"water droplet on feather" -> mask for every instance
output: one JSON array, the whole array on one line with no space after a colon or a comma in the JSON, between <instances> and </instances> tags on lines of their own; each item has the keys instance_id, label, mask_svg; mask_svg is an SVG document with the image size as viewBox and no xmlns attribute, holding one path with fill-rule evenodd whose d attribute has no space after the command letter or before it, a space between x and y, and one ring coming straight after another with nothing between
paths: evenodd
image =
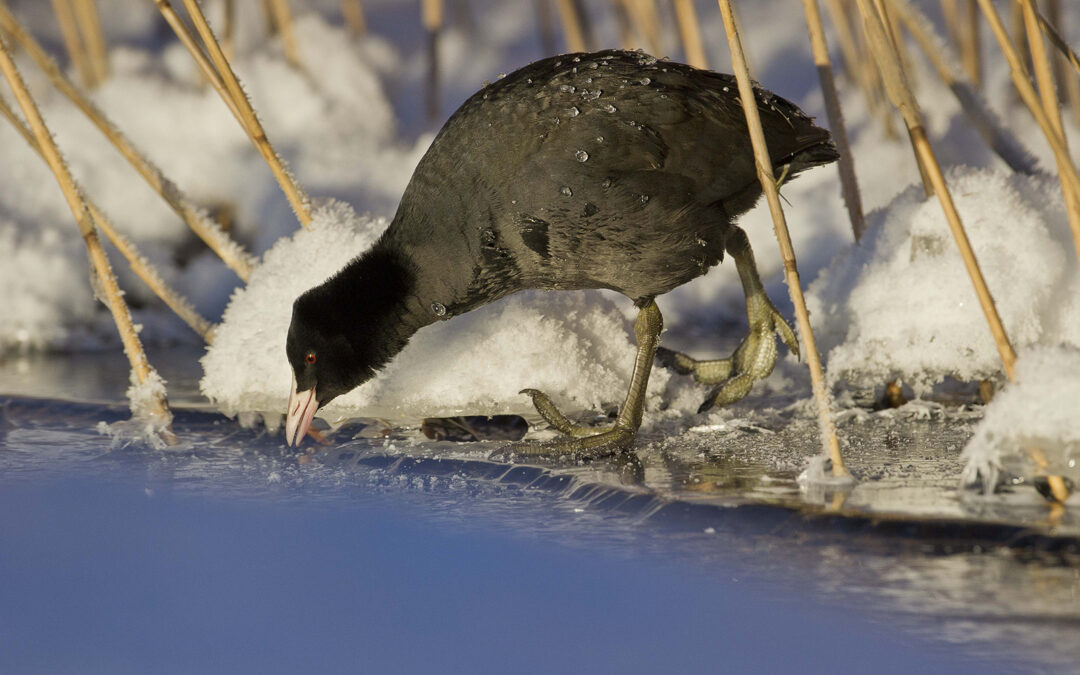
<instances>
[{"instance_id":1,"label":"water droplet on feather","mask_svg":"<svg viewBox=\"0 0 1080 675\"><path fill-rule=\"evenodd\" d=\"M587 152L583 150L578 150L575 154L576 159L580 162L585 162L590 158Z\"/></svg>"}]
</instances>

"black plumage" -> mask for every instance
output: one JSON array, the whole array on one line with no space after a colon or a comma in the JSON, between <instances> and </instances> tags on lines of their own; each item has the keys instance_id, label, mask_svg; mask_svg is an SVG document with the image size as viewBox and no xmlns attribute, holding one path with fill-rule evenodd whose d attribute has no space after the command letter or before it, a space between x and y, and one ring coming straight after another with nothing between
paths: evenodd
<instances>
[{"instance_id":1,"label":"black plumage","mask_svg":"<svg viewBox=\"0 0 1080 675\"><path fill-rule=\"evenodd\" d=\"M299 393L318 388L312 399L319 406L365 381L405 346L410 336L425 325L461 314L519 290L608 288L624 294L641 305L703 274L722 259L734 221L762 195L734 77L657 59L641 52L604 51L551 57L529 65L481 89L450 117L416 168L392 223L375 246L332 278L296 299L287 347ZM756 100L776 173L787 177L837 158L828 134L793 104L759 87Z\"/></svg>"}]
</instances>

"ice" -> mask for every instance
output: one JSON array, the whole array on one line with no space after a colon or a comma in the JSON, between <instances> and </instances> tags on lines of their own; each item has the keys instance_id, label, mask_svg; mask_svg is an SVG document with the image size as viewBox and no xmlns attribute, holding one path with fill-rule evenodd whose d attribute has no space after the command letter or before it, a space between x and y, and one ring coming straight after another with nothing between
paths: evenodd
<instances>
[{"instance_id":1,"label":"ice","mask_svg":"<svg viewBox=\"0 0 1080 675\"><path fill-rule=\"evenodd\" d=\"M145 382L139 382L133 369L130 375L131 384L127 391L132 413L130 419L110 423L99 422L97 426L98 432L111 437L113 446L118 447L134 443L142 444L158 450L163 450L169 445L172 435L170 428L172 421L171 413L161 414L158 410L157 401L166 400L166 381L154 370L150 371Z\"/></svg>"},{"instance_id":2,"label":"ice","mask_svg":"<svg viewBox=\"0 0 1080 675\"><path fill-rule=\"evenodd\" d=\"M320 414L326 419L381 414L402 417L421 409L425 415L532 411L528 398L518 393L527 386L541 389L575 409L596 409L622 400L636 351L626 318L613 302L597 293L521 293L468 314L422 329L399 356L372 381L330 403ZM246 288L235 291L215 339L202 361L205 374L201 383L202 392L227 414L258 410L266 419L284 413L292 375L285 356L285 341L294 298L325 279L371 245L386 226L386 220L357 215L342 202L316 210L312 226L280 241L268 252ZM655 371L652 392L661 392L669 375ZM660 395L652 393L654 405Z\"/></svg>"},{"instance_id":3,"label":"ice","mask_svg":"<svg viewBox=\"0 0 1080 675\"><path fill-rule=\"evenodd\" d=\"M868 215L869 228L860 245L852 245L838 255L810 286L807 300L819 345L827 359L829 379L872 388L898 376L921 394L948 376L967 381L998 377L1002 370L1001 359L937 199L926 199L920 186L911 186L884 208ZM1046 177L1028 177L991 169L955 168L949 172L949 186L1013 347L1065 343L1077 346L1080 335L1065 328L1080 320L1069 292L1078 282L1076 262L1057 181Z\"/></svg>"},{"instance_id":4,"label":"ice","mask_svg":"<svg viewBox=\"0 0 1080 675\"><path fill-rule=\"evenodd\" d=\"M1080 477L1077 464L1080 459L1080 426L1077 415L1080 398L1080 350L1073 346L1039 346L1022 352L1017 360L1017 382L1007 385L985 409L985 418L976 426L973 436L964 449L962 457L967 461L962 478L964 484L981 484L985 492L992 492L1003 472L1030 480L1034 475L1065 475L1077 481ZM1031 456L1032 450L1043 455L1047 463L1046 467L1037 467Z\"/></svg>"}]
</instances>

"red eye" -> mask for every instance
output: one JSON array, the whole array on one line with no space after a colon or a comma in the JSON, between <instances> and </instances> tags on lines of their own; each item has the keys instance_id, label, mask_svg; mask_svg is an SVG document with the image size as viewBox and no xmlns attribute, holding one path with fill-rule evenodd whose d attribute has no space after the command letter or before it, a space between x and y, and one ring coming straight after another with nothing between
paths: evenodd
<instances>
[{"instance_id":1,"label":"red eye","mask_svg":"<svg viewBox=\"0 0 1080 675\"><path fill-rule=\"evenodd\" d=\"M308 352L305 357L305 362L308 364L313 364L317 361L315 352Z\"/></svg>"}]
</instances>

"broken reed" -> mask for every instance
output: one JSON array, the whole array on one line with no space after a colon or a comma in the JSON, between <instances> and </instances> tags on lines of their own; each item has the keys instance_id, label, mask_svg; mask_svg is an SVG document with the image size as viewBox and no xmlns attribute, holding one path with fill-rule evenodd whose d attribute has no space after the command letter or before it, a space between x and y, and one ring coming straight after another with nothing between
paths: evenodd
<instances>
[{"instance_id":1,"label":"broken reed","mask_svg":"<svg viewBox=\"0 0 1080 675\"><path fill-rule=\"evenodd\" d=\"M69 80L53 60L4 4L0 2L0 24L27 52L58 90L74 103L105 136L151 187L188 226L201 239L243 280L248 281L255 261L198 207L111 122L100 109Z\"/></svg>"},{"instance_id":2,"label":"broken reed","mask_svg":"<svg viewBox=\"0 0 1080 675\"><path fill-rule=\"evenodd\" d=\"M736 20L729 0L718 0L725 27L734 72L737 80L741 102L748 126L756 161L757 175L766 196L784 263L785 275L805 349L817 406L823 445L827 448L834 477L851 476L844 465L833 420L833 415L817 348L803 294L794 253L779 196L774 173L757 107L757 100L743 50Z\"/></svg>"},{"instance_id":3,"label":"broken reed","mask_svg":"<svg viewBox=\"0 0 1080 675\"><path fill-rule=\"evenodd\" d=\"M137 276L171 309L208 344L212 343L215 326L199 314L187 299L170 288L164 281L153 265L141 254L135 244L122 235L79 185L75 183L76 192L81 195L95 223L127 261ZM33 133L15 114L0 96L0 114L10 122L16 130L43 161L48 161L45 154Z\"/></svg>"},{"instance_id":4,"label":"broken reed","mask_svg":"<svg viewBox=\"0 0 1080 675\"><path fill-rule=\"evenodd\" d=\"M88 250L93 273L99 281L136 379L141 386L159 378L147 359L129 310L92 222L87 207L77 189L70 173L33 99L20 75L5 43L0 42L0 69L7 80L36 138L42 152L61 188ZM165 428L171 423L171 415L163 391L155 391L149 402L149 413Z\"/></svg>"}]
</instances>

